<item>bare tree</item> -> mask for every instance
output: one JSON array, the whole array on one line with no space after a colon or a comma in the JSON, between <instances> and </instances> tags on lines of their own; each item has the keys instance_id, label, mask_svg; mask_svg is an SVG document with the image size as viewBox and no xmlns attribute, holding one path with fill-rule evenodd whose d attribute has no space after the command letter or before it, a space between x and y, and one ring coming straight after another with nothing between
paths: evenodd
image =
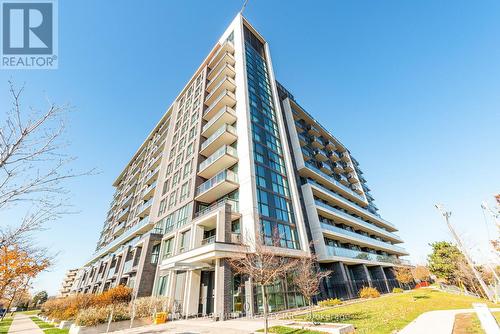
<instances>
[{"instance_id":1,"label":"bare tree","mask_svg":"<svg viewBox=\"0 0 500 334\"><path fill-rule=\"evenodd\" d=\"M81 173L76 173L70 169L69 164L76 159L64 153L64 149L67 145L63 139L65 127L64 118L71 108L67 105L60 106L48 101L48 106L43 111L23 106L22 101L24 87L18 88L9 80L12 107L4 113L5 117L0 126L0 211L6 210L18 204L24 204L25 214L20 221L2 224L0 228L0 246L16 244L24 242L31 232L41 229L47 222L58 218L62 215L68 213L67 197L68 193L64 186L64 181L82 175L92 174L94 170Z\"/></svg>"},{"instance_id":2,"label":"bare tree","mask_svg":"<svg viewBox=\"0 0 500 334\"><path fill-rule=\"evenodd\" d=\"M260 286L262 294L264 320L265 324L264 333L268 333L268 293L266 288L274 284L285 277L287 273L291 272L297 264L297 260L292 258L285 257L277 255L276 252L269 247L263 245L259 238L255 243L255 250L248 247L247 251L241 257L228 259L228 263L235 273L248 277L252 280L253 284Z\"/></svg>"},{"instance_id":3,"label":"bare tree","mask_svg":"<svg viewBox=\"0 0 500 334\"><path fill-rule=\"evenodd\" d=\"M311 322L313 318L312 298L319 294L320 290L320 284L322 280L330 275L332 271L320 271L317 266L316 257L315 255L311 255L311 257L303 258L297 261L297 265L294 271L293 282L296 287L301 294L305 297L308 303L310 310Z\"/></svg>"}]
</instances>

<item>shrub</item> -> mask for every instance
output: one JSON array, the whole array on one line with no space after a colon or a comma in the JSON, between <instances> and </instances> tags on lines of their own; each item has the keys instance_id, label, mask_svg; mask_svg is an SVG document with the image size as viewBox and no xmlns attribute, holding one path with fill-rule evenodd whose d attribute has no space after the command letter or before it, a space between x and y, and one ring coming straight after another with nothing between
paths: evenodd
<instances>
[{"instance_id":1,"label":"shrub","mask_svg":"<svg viewBox=\"0 0 500 334\"><path fill-rule=\"evenodd\" d=\"M403 293L403 289L399 288L393 288L392 293Z\"/></svg>"},{"instance_id":2,"label":"shrub","mask_svg":"<svg viewBox=\"0 0 500 334\"><path fill-rule=\"evenodd\" d=\"M342 301L340 299L336 298L330 298L318 302L318 305L322 307L329 307L338 305L342 304Z\"/></svg>"},{"instance_id":3,"label":"shrub","mask_svg":"<svg viewBox=\"0 0 500 334\"><path fill-rule=\"evenodd\" d=\"M108 306L106 305L125 303L129 302L131 298L131 289L123 285L118 286L110 289L96 296L95 302L96 306Z\"/></svg>"},{"instance_id":4,"label":"shrub","mask_svg":"<svg viewBox=\"0 0 500 334\"><path fill-rule=\"evenodd\" d=\"M359 295L359 297L362 298L375 298L380 296L380 294L376 288L368 287L364 287L360 290Z\"/></svg>"},{"instance_id":5,"label":"shrub","mask_svg":"<svg viewBox=\"0 0 500 334\"><path fill-rule=\"evenodd\" d=\"M128 306L125 302L120 304L110 305L103 307L92 307L85 309L79 311L76 317L75 323L80 326L94 326L105 323L109 320L109 317L112 311L113 313L112 321L115 322L115 321L130 320L130 311Z\"/></svg>"},{"instance_id":6,"label":"shrub","mask_svg":"<svg viewBox=\"0 0 500 334\"><path fill-rule=\"evenodd\" d=\"M430 283L425 281L419 283L415 286L415 290L416 289L423 287L427 287L430 286Z\"/></svg>"},{"instance_id":7,"label":"shrub","mask_svg":"<svg viewBox=\"0 0 500 334\"><path fill-rule=\"evenodd\" d=\"M75 294L67 297L61 298L56 298L47 300L41 307L42 313L50 318L55 318L59 320L73 320L76 316L79 311L86 308L90 307L95 304L96 296L91 294Z\"/></svg>"},{"instance_id":8,"label":"shrub","mask_svg":"<svg viewBox=\"0 0 500 334\"><path fill-rule=\"evenodd\" d=\"M145 297L139 298L134 300L132 304L132 308L134 311L134 318L143 318L152 316L155 312L169 312L169 298L165 297L156 297L153 296L149 297Z\"/></svg>"}]
</instances>

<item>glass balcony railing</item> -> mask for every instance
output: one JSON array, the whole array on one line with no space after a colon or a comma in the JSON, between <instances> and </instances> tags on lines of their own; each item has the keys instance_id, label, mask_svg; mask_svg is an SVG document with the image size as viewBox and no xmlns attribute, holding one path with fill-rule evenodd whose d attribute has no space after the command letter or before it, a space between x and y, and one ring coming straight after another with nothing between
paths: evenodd
<instances>
[{"instance_id":1,"label":"glass balcony railing","mask_svg":"<svg viewBox=\"0 0 500 334\"><path fill-rule=\"evenodd\" d=\"M153 198L150 199L142 204L137 212L141 213L142 212L146 210L147 208L151 207L151 206L153 202Z\"/></svg>"},{"instance_id":2,"label":"glass balcony railing","mask_svg":"<svg viewBox=\"0 0 500 334\"><path fill-rule=\"evenodd\" d=\"M157 183L157 181L154 181L153 183L143 190L143 196L148 193L156 187Z\"/></svg>"},{"instance_id":3,"label":"glass balcony railing","mask_svg":"<svg viewBox=\"0 0 500 334\"><path fill-rule=\"evenodd\" d=\"M211 236L207 238L206 238L201 241L201 245L205 245L215 243L215 236Z\"/></svg>"},{"instance_id":4,"label":"glass balcony railing","mask_svg":"<svg viewBox=\"0 0 500 334\"><path fill-rule=\"evenodd\" d=\"M306 162L306 167L312 170L320 175L326 179L331 183L332 183L339 188L360 200L365 201L363 197L353 191L336 180L331 176L323 172L316 167L310 163Z\"/></svg>"},{"instance_id":5,"label":"glass balcony railing","mask_svg":"<svg viewBox=\"0 0 500 334\"><path fill-rule=\"evenodd\" d=\"M220 136L224 133L227 132L231 133L235 135L236 135L236 130L233 126L226 124L222 126L214 133L208 138L203 143L200 150L203 150L213 142Z\"/></svg>"},{"instance_id":6,"label":"glass balcony railing","mask_svg":"<svg viewBox=\"0 0 500 334\"><path fill-rule=\"evenodd\" d=\"M202 132L204 132L209 128L216 122L217 122L219 118L227 112L233 112L229 107L225 106L224 106L205 124L202 129Z\"/></svg>"},{"instance_id":7,"label":"glass balcony railing","mask_svg":"<svg viewBox=\"0 0 500 334\"><path fill-rule=\"evenodd\" d=\"M326 188L320 184L312 180L308 179L307 182L308 183L315 186L315 187L319 188L324 192L335 198L345 204L351 207L355 210L361 211L364 214L368 216L374 220L388 226L394 227L394 225L388 221L368 211L364 208L359 205L344 198L340 195Z\"/></svg>"},{"instance_id":8,"label":"glass balcony railing","mask_svg":"<svg viewBox=\"0 0 500 334\"><path fill-rule=\"evenodd\" d=\"M215 99L213 103L209 106L207 108L204 112L203 115L206 115L211 112L214 108L214 107L218 105L221 99L223 99L226 95L230 97L234 100L235 98L234 93L226 89L227 90L223 90Z\"/></svg>"},{"instance_id":9,"label":"glass balcony railing","mask_svg":"<svg viewBox=\"0 0 500 334\"><path fill-rule=\"evenodd\" d=\"M382 241L351 231L324 223L321 223L321 228L334 232L360 240L372 245L382 248L391 250L399 253L406 254L406 252L404 248Z\"/></svg>"},{"instance_id":10,"label":"glass balcony railing","mask_svg":"<svg viewBox=\"0 0 500 334\"><path fill-rule=\"evenodd\" d=\"M225 145L218 149L211 155L199 165L199 170L201 171L205 169L208 166L221 157L227 154L228 154L234 157L237 157L237 150L233 147Z\"/></svg>"},{"instance_id":11,"label":"glass balcony railing","mask_svg":"<svg viewBox=\"0 0 500 334\"><path fill-rule=\"evenodd\" d=\"M235 200L227 198L224 198L206 207L204 207L195 213L195 217L200 217L217 209L228 204L229 204L231 208L231 212L236 213L240 212L239 211L239 202Z\"/></svg>"},{"instance_id":12,"label":"glass balcony railing","mask_svg":"<svg viewBox=\"0 0 500 334\"><path fill-rule=\"evenodd\" d=\"M237 178L237 174L230 170L223 170L213 177L207 181L198 186L196 190L196 195L199 195L209 190L219 184L226 181L229 181L237 183L238 182Z\"/></svg>"},{"instance_id":13,"label":"glass balcony railing","mask_svg":"<svg viewBox=\"0 0 500 334\"><path fill-rule=\"evenodd\" d=\"M333 207L320 201L316 200L316 204L340 216L345 219L355 223L355 224L359 225L383 235L392 239L401 240L400 237L373 224L366 222L361 219L344 212Z\"/></svg>"},{"instance_id":14,"label":"glass balcony railing","mask_svg":"<svg viewBox=\"0 0 500 334\"><path fill-rule=\"evenodd\" d=\"M334 256L348 258L373 261L388 263L397 264L410 264L407 260L397 258L397 257L385 255L375 254L358 250L332 246L326 246L328 256Z\"/></svg>"}]
</instances>

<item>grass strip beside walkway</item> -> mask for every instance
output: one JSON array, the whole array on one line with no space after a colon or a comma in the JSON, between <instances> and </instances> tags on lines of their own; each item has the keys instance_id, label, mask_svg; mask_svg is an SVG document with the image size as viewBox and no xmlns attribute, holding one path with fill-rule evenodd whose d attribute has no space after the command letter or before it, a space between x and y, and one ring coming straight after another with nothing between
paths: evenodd
<instances>
[{"instance_id":1,"label":"grass strip beside walkway","mask_svg":"<svg viewBox=\"0 0 500 334\"><path fill-rule=\"evenodd\" d=\"M352 324L355 326L357 334L389 334L402 329L421 314L425 312L437 310L460 309L465 309L472 308L472 303L478 302L488 304L491 308L496 306L482 299L466 296L452 294L432 289L425 288L411 291L406 293L392 294L358 303L338 307L314 313L314 321L346 323ZM302 320L308 315L302 315L297 318Z\"/></svg>"},{"instance_id":2,"label":"grass strip beside walkway","mask_svg":"<svg viewBox=\"0 0 500 334\"><path fill-rule=\"evenodd\" d=\"M11 325L13 321L13 318L11 317L5 317L4 320L0 321L0 334L7 334Z\"/></svg>"},{"instance_id":3,"label":"grass strip beside walkway","mask_svg":"<svg viewBox=\"0 0 500 334\"><path fill-rule=\"evenodd\" d=\"M57 328L51 324L45 322L37 317L33 316L29 318L41 329L47 334L65 334L69 333L69 329L61 329Z\"/></svg>"}]
</instances>

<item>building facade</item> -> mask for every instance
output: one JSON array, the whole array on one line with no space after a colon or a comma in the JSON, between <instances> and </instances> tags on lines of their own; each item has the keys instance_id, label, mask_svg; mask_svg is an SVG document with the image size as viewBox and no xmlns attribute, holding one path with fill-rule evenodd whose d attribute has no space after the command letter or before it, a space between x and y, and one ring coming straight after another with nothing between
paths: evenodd
<instances>
[{"instance_id":1,"label":"building facade","mask_svg":"<svg viewBox=\"0 0 500 334\"><path fill-rule=\"evenodd\" d=\"M334 269L334 274L325 284L323 297L340 295L336 284L345 285L344 298L352 298L357 284L377 284L383 282L388 290L393 267L401 263L398 257L407 253L395 244L403 241L393 233L396 228L379 216L357 163L346 148L302 109L288 91L275 80L268 44L264 39L240 14L233 21L114 183L116 191L94 255L79 271L72 292L101 292L121 283L133 288L133 296L162 295L170 297L175 313L184 316L211 315L220 319L262 312L261 295L249 279L233 274L227 259L253 250L257 241L278 255L301 258L316 253L321 267ZM288 278L269 288L271 311L303 306L305 302Z\"/></svg>"},{"instance_id":2,"label":"building facade","mask_svg":"<svg viewBox=\"0 0 500 334\"><path fill-rule=\"evenodd\" d=\"M60 287L59 293L60 297L64 297L68 296L71 292L71 290L77 276L77 274L79 270L77 269L71 269L66 272L66 273L64 278L61 284L61 289Z\"/></svg>"}]
</instances>

